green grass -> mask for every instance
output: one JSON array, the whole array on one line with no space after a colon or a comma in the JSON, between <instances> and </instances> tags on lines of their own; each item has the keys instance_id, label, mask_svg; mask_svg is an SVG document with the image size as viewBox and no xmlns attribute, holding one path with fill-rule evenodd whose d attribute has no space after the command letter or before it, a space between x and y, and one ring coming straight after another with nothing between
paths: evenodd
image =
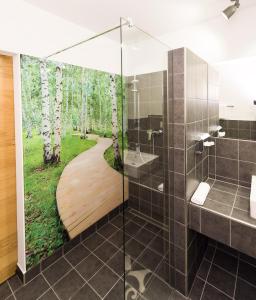
<instances>
[{"instance_id":1,"label":"green grass","mask_svg":"<svg viewBox=\"0 0 256 300\"><path fill-rule=\"evenodd\" d=\"M107 162L111 167L115 169L114 164L114 155L113 146L111 145L104 153L104 157ZM118 139L119 143L121 158L122 156L122 137L120 137ZM127 147L128 141L126 136L124 139L124 149L127 149L128 145ZM123 172L121 171L120 171L121 173Z\"/></svg>"},{"instance_id":2,"label":"green grass","mask_svg":"<svg viewBox=\"0 0 256 300\"><path fill-rule=\"evenodd\" d=\"M58 214L56 203L56 189L61 174L65 166L75 157L80 153L90 148L96 144L95 141L79 139L79 136L67 136L62 139L61 162L57 165L49 165L45 166L43 163L42 142L41 136L36 135L31 139L24 138L24 167L25 189L25 207L26 229L26 244L27 266L30 267L38 263L42 259L52 254L54 250L63 244L67 239L63 226Z\"/></svg>"}]
</instances>

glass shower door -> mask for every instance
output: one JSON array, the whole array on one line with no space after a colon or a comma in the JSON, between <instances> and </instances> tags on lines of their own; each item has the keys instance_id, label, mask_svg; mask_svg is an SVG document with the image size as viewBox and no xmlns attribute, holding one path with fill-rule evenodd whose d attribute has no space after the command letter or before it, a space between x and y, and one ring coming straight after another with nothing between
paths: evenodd
<instances>
[{"instance_id":1,"label":"glass shower door","mask_svg":"<svg viewBox=\"0 0 256 300\"><path fill-rule=\"evenodd\" d=\"M129 195L124 213L125 226L124 233L125 243L124 247L125 259L125 299L155 299L156 295L165 295L163 299L168 299L171 294L169 267L169 212L168 189L168 172L167 167L168 155L166 129L167 123L167 55L168 47L132 24L123 20L122 33L122 70L124 97L124 104L123 137L125 141L124 156L124 180L128 181Z\"/></svg>"}]
</instances>

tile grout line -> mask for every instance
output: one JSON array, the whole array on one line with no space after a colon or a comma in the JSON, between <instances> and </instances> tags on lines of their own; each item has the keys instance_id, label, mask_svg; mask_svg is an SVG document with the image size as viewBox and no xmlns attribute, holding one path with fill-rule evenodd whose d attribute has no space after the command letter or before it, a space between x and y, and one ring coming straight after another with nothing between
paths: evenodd
<instances>
[{"instance_id":1,"label":"tile grout line","mask_svg":"<svg viewBox=\"0 0 256 300\"><path fill-rule=\"evenodd\" d=\"M69 298L72 298L77 292L81 290L81 288L86 284L88 284L94 291L94 293L95 291L97 295L100 296L101 300L102 298L89 282L90 281L88 281L84 278L83 277L77 269L76 271L76 269L68 260L69 265L70 263L71 268L70 272L69 271L66 275L71 272L73 270L77 273L80 278L84 281L84 285L83 283L82 287L79 288L79 290L72 294L73 295ZM90 279L94 277L98 272L100 270L104 267L104 263L103 265ZM56 285L57 281L56 283L53 285Z\"/></svg>"},{"instance_id":2,"label":"tile grout line","mask_svg":"<svg viewBox=\"0 0 256 300\"><path fill-rule=\"evenodd\" d=\"M238 261L236 273L235 287L234 288L233 299L235 300L236 289L237 287L238 273L240 261L240 253L238 256Z\"/></svg>"},{"instance_id":3,"label":"tile grout line","mask_svg":"<svg viewBox=\"0 0 256 300\"><path fill-rule=\"evenodd\" d=\"M7 280L7 283L11 291L11 295L10 295L5 299L7 299L12 295L14 298L16 300L16 297L14 292L9 282L9 280Z\"/></svg>"},{"instance_id":4,"label":"tile grout line","mask_svg":"<svg viewBox=\"0 0 256 300\"><path fill-rule=\"evenodd\" d=\"M216 251L216 247L215 247L213 256L211 262L207 275L205 281L203 289L199 300L203 300L202 299L204 292L207 282L209 275L212 267L214 256L215 258Z\"/></svg>"}]
</instances>

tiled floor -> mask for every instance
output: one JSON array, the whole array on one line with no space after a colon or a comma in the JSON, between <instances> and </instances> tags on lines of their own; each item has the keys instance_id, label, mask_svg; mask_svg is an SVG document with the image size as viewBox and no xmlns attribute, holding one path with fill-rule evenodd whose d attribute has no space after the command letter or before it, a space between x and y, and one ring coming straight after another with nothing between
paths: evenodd
<instances>
[{"instance_id":1,"label":"tiled floor","mask_svg":"<svg viewBox=\"0 0 256 300\"><path fill-rule=\"evenodd\" d=\"M0 286L0 299L13 299L22 300L43 299L47 300L58 299L64 300L69 299L104 299L108 300L123 299L146 299L150 300L159 299L182 299L180 295L174 292L164 280L162 279L165 261L165 247L167 243L162 237L163 233L161 229L132 214L126 213L126 219L125 238L126 242L125 253L125 257L123 250L123 232L122 228L123 220L122 215L118 215L109 223L105 225L81 244L78 245L42 272L32 280L23 286L17 276L12 278ZM123 280L124 265L126 269L126 281Z\"/></svg>"},{"instance_id":2,"label":"tiled floor","mask_svg":"<svg viewBox=\"0 0 256 300\"><path fill-rule=\"evenodd\" d=\"M208 246L205 256L202 262L193 285L190 296L191 300L228 300L232 299L239 300L251 300L256 299L256 260L219 243L217 246Z\"/></svg>"}]
</instances>

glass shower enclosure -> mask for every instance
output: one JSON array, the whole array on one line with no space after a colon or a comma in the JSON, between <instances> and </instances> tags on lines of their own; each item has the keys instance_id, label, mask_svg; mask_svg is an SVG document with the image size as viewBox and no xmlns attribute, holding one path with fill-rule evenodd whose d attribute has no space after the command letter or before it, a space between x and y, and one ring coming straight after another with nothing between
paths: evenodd
<instances>
[{"instance_id":1,"label":"glass shower enclosure","mask_svg":"<svg viewBox=\"0 0 256 300\"><path fill-rule=\"evenodd\" d=\"M24 95L23 104L23 125L25 150L24 154L25 168L29 166L31 153L40 155L43 146L45 166L25 169L25 182L36 179L46 168L48 173L52 172L50 178L58 177L54 183L51 195L47 195L48 204L53 210L40 212L39 200L33 202L34 192L29 190L29 185L25 185L25 195L29 195L25 208L26 222L26 261L28 270L50 256L58 247L63 246L68 242L79 239L96 262L90 275L81 273L85 278L88 285L101 299L156 299L157 295L167 300L172 293L171 284L173 279L170 266L170 227L171 209L169 200L168 145L168 122L167 117L168 97L167 92L168 46L164 44L139 28L129 20L121 19L119 25L106 31L40 59L24 57L22 61L24 69L23 80ZM38 103L28 100L26 84L28 72L26 68L31 68L29 75L35 76L32 93L41 82L43 115L38 110ZM41 230L40 247L45 250L39 254L33 231L41 226L41 222L53 224L51 230ZM37 146L34 142L35 129L42 138ZM37 217L34 213L34 204L39 212ZM45 190L39 192L44 196ZM45 131L40 129L42 124Z\"/></svg>"}]
</instances>

